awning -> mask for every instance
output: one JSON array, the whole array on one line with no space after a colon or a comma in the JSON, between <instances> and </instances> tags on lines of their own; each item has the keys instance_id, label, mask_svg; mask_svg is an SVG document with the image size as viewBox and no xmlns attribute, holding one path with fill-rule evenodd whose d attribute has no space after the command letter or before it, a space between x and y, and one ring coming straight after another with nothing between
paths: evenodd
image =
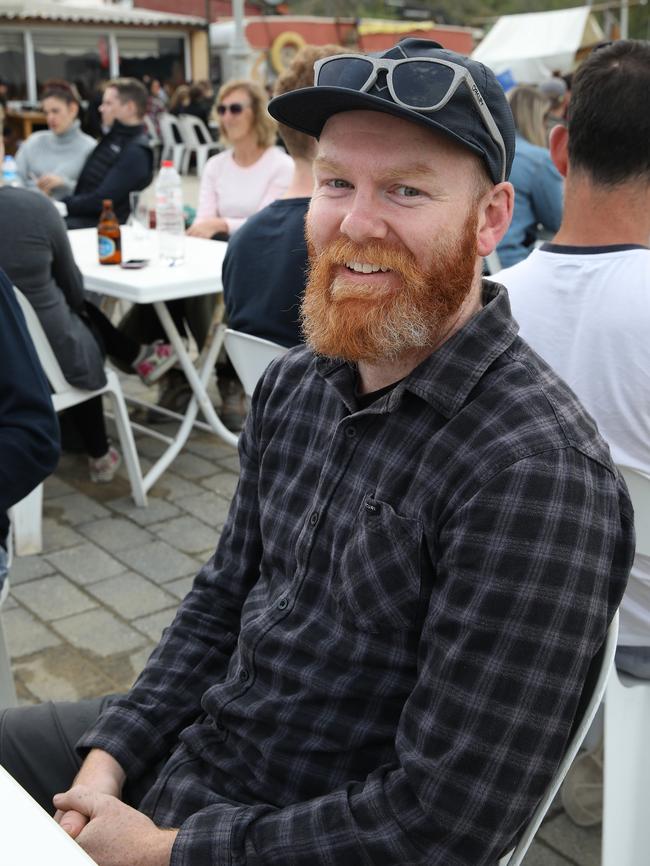
<instances>
[{"instance_id":1,"label":"awning","mask_svg":"<svg viewBox=\"0 0 650 866\"><path fill-rule=\"evenodd\" d=\"M205 27L205 19L198 17L116 5L106 5L92 2L85 6L81 1L72 6L65 3L31 2L3 3L0 7L0 22L13 21L21 23L34 22L73 22L78 24L131 25L150 27L175 26L181 29L193 29Z\"/></svg>"},{"instance_id":2,"label":"awning","mask_svg":"<svg viewBox=\"0 0 650 866\"><path fill-rule=\"evenodd\" d=\"M590 7L576 7L553 11L502 16L473 52L472 57L490 67L497 75L509 72L516 83L538 83L548 78L556 69L563 74L573 70L577 52L595 45L604 39L603 31L591 11Z\"/></svg>"}]
</instances>

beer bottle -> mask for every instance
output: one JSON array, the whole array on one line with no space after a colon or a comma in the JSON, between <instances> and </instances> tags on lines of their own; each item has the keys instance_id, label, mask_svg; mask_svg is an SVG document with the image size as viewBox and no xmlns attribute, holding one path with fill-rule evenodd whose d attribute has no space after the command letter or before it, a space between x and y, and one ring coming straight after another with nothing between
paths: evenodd
<instances>
[{"instance_id":1,"label":"beer bottle","mask_svg":"<svg viewBox=\"0 0 650 866\"><path fill-rule=\"evenodd\" d=\"M108 265L121 263L121 234L120 227L113 209L113 205L112 200L108 199L103 200L103 208L98 225L98 241L99 263Z\"/></svg>"}]
</instances>

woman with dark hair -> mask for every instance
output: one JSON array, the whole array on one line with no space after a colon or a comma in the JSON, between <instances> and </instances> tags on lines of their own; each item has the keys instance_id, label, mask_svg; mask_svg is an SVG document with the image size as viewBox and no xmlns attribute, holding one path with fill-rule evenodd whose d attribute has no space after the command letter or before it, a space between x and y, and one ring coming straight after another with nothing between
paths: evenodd
<instances>
[{"instance_id":1,"label":"woman with dark hair","mask_svg":"<svg viewBox=\"0 0 650 866\"><path fill-rule=\"evenodd\" d=\"M96 145L96 141L81 131L79 118L80 98L76 87L63 80L52 80L45 84L41 104L48 126L48 130L36 131L20 147L16 157L18 176L23 186L40 190L55 199L59 200L72 193L87 157Z\"/></svg>"}]
</instances>

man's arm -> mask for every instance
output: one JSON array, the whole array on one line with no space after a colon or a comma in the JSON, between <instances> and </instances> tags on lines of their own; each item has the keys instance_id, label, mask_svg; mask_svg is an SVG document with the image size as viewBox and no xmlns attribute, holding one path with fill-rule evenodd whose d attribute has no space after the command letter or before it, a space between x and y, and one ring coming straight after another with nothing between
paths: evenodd
<instances>
[{"instance_id":1,"label":"man's arm","mask_svg":"<svg viewBox=\"0 0 650 866\"><path fill-rule=\"evenodd\" d=\"M59 441L58 426L50 395L50 391L10 282L4 273L0 270L0 342L3 352L3 359L0 365L0 515L25 496L55 469L59 456Z\"/></svg>"},{"instance_id":2,"label":"man's arm","mask_svg":"<svg viewBox=\"0 0 650 866\"><path fill-rule=\"evenodd\" d=\"M114 203L127 199L129 192L144 189L151 180L152 172L152 154L143 146L130 144L124 148L119 158L108 172L100 185L92 192L76 194L66 197L62 200L66 204L69 216L100 216L102 208L102 200L107 199L112 199Z\"/></svg>"},{"instance_id":3,"label":"man's arm","mask_svg":"<svg viewBox=\"0 0 650 866\"><path fill-rule=\"evenodd\" d=\"M438 551L435 584L422 630L417 681L404 707L395 741L396 761L325 796L279 809L273 806L213 806L195 814L181 825L172 853L171 866L188 866L193 863L301 866L336 863L342 866L381 862L383 866L423 863L450 866L494 866L531 814L562 757L590 661L604 638L609 618L623 591L634 550L631 510L626 496L614 474L570 448L528 458L498 473L446 520L428 540L430 551Z\"/></svg>"}]
</instances>

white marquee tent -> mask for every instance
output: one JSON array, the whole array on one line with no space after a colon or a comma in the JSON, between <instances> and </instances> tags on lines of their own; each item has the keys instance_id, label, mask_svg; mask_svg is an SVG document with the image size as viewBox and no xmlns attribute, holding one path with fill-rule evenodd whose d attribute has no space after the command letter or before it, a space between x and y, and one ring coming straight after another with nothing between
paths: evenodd
<instances>
[{"instance_id":1,"label":"white marquee tent","mask_svg":"<svg viewBox=\"0 0 650 866\"><path fill-rule=\"evenodd\" d=\"M589 6L542 12L501 16L473 53L472 57L488 66L498 75L509 72L516 83L538 83L550 77L551 73L556 70L566 74L574 68L576 54L581 50L595 45L604 39L604 34Z\"/></svg>"}]
</instances>

